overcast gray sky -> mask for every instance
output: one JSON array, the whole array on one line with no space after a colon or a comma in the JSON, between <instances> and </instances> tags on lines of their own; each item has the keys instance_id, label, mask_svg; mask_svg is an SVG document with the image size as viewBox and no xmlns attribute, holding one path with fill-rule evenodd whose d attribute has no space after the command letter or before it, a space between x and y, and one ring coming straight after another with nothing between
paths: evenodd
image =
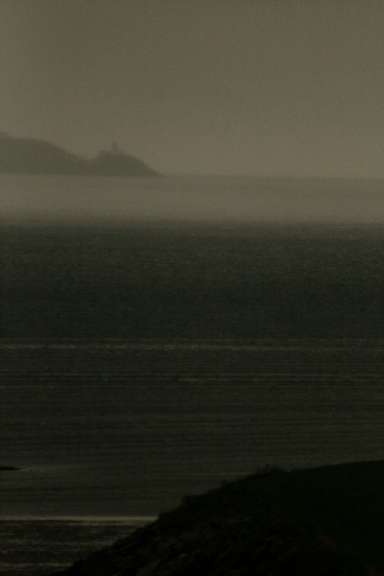
<instances>
[{"instance_id":1,"label":"overcast gray sky","mask_svg":"<svg viewBox=\"0 0 384 576\"><path fill-rule=\"evenodd\" d=\"M54 141L77 152L91 154L116 139L127 151L141 156L159 170L170 172L222 172L282 175L341 175L384 176L384 2L377 0L279 0L0 0L0 128L16 135L36 136Z\"/></svg>"}]
</instances>

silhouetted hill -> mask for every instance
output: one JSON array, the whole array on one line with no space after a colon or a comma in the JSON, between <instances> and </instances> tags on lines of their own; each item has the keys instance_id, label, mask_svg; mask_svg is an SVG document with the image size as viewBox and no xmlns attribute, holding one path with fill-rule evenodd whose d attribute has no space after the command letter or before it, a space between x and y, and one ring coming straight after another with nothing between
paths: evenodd
<instances>
[{"instance_id":1,"label":"silhouetted hill","mask_svg":"<svg viewBox=\"0 0 384 576\"><path fill-rule=\"evenodd\" d=\"M100 153L96 158L86 159L75 155L55 145L45 141L27 138L15 138L4 133L0 133L0 173L39 174L69 174L126 177L153 176L157 173L139 159L119 151L112 150Z\"/></svg>"},{"instance_id":2,"label":"silhouetted hill","mask_svg":"<svg viewBox=\"0 0 384 576\"><path fill-rule=\"evenodd\" d=\"M187 497L179 508L163 515L154 523L139 530L132 535L76 564L60 574L67 576L125 576L137 574L149 576L186 576L200 574L213 576L256 575L293 575L302 576L376 574L384 573L384 552L382 530L382 520L384 512L384 462L348 464L287 472L277 470L239 480L203 495Z\"/></svg>"},{"instance_id":3,"label":"silhouetted hill","mask_svg":"<svg viewBox=\"0 0 384 576\"><path fill-rule=\"evenodd\" d=\"M27 139L8 137L3 135L0 139L0 172L7 173L20 173L41 174L39 173L53 174L57 173L64 174L77 174L86 171L86 162L79 158L73 154L69 153L54 145L47 142L33 139Z\"/></svg>"}]
</instances>

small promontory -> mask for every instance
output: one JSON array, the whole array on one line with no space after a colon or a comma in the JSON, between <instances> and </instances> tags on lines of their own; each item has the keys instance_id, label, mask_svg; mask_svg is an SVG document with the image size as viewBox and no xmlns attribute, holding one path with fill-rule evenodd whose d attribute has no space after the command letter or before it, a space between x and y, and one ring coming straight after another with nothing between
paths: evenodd
<instances>
[{"instance_id":1,"label":"small promontory","mask_svg":"<svg viewBox=\"0 0 384 576\"><path fill-rule=\"evenodd\" d=\"M309 576L384 575L384 551L382 525L384 514L384 462L378 461L327 466L317 468L290 471L272 470L223 485L219 488L203 495L186 497L177 509L161 515L157 521L138 530L132 535L92 555L60 573L63 576L192 576L200 575L213 576L273 576L282 575Z\"/></svg>"},{"instance_id":2,"label":"small promontory","mask_svg":"<svg viewBox=\"0 0 384 576\"><path fill-rule=\"evenodd\" d=\"M58 146L46 141L36 139L15 137L0 131L0 173L23 174L47 174L99 176L114 177L145 177L154 176L158 174L144 162L137 157L124 153L115 143L110 150L100 152L96 157L88 159L74 154L65 150Z\"/></svg>"}]
</instances>

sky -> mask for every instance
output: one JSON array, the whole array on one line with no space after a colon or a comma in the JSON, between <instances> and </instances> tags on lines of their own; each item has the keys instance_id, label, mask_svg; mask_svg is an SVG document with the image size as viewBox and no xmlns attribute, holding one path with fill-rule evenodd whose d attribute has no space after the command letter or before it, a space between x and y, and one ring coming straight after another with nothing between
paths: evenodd
<instances>
[{"instance_id":1,"label":"sky","mask_svg":"<svg viewBox=\"0 0 384 576\"><path fill-rule=\"evenodd\" d=\"M266 176L343 176L384 177L384 3L380 0L176 0L0 0L0 129L15 135L47 139L81 154L91 155L115 141L128 152L141 157L158 170L168 173L242 173Z\"/></svg>"}]
</instances>

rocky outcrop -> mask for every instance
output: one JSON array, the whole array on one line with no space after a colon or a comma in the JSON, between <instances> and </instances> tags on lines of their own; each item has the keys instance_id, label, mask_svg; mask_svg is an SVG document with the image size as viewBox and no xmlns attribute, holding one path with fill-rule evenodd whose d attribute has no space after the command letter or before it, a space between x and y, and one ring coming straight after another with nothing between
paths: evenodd
<instances>
[{"instance_id":1,"label":"rocky outcrop","mask_svg":"<svg viewBox=\"0 0 384 576\"><path fill-rule=\"evenodd\" d=\"M213 576L280 575L316 576L378 574L384 565L384 551L381 525L384 509L382 489L384 477L384 462L360 463L289 472L275 471L230 483L204 495L185 498L179 508L160 516L156 522L137 531L130 537L79 562L60 574L67 576L189 576L200 574Z\"/></svg>"}]
</instances>

